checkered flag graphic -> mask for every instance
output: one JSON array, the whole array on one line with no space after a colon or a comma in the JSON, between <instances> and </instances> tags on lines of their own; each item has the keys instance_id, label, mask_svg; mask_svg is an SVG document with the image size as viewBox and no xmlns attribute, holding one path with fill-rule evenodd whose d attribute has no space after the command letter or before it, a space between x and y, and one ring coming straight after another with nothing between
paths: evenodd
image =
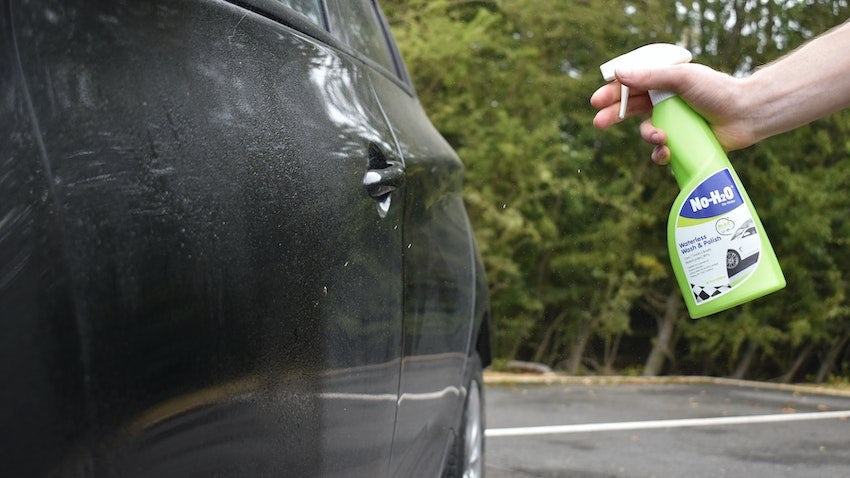
<instances>
[{"instance_id":1,"label":"checkered flag graphic","mask_svg":"<svg viewBox=\"0 0 850 478\"><path fill-rule=\"evenodd\" d=\"M707 300L712 297L719 295L731 289L729 285L718 286L714 287L706 287L693 284L690 284L693 295L694 293L695 301L698 303Z\"/></svg>"}]
</instances>

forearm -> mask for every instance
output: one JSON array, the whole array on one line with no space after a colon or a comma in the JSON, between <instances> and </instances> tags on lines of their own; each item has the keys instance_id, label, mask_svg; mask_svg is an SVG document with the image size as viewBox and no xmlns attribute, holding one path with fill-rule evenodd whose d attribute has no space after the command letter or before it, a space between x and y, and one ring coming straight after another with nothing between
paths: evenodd
<instances>
[{"instance_id":1,"label":"forearm","mask_svg":"<svg viewBox=\"0 0 850 478\"><path fill-rule=\"evenodd\" d=\"M759 140L790 130L850 106L850 29L849 21L820 36L784 57L759 69L746 80L748 115L754 137Z\"/></svg>"}]
</instances>

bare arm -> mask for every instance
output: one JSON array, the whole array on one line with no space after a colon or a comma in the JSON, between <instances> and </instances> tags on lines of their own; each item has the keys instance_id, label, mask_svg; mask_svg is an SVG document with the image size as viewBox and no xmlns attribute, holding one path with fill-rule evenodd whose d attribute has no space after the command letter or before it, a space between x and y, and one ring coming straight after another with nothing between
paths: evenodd
<instances>
[{"instance_id":1,"label":"bare arm","mask_svg":"<svg viewBox=\"0 0 850 478\"><path fill-rule=\"evenodd\" d=\"M850 23L845 23L820 36L777 61L760 68L747 79L749 92L754 100L750 113L754 122L753 134L759 140L790 130L850 106Z\"/></svg>"},{"instance_id":2,"label":"bare arm","mask_svg":"<svg viewBox=\"0 0 850 478\"><path fill-rule=\"evenodd\" d=\"M647 93L648 89L675 91L708 121L726 151L743 148L763 139L803 125L813 120L850 106L850 22L841 25L820 36L777 61L763 67L747 78L735 78L698 64L687 64L661 68L617 71L618 80L598 89L591 98L591 104L599 110L593 124L599 128L607 128L620 121L618 117L620 82L630 86L631 94L627 116L644 115L652 110ZM662 165L669 160L669 150L665 147L666 133L654 127L648 120L641 124L641 136L656 147L651 158Z\"/></svg>"}]
</instances>

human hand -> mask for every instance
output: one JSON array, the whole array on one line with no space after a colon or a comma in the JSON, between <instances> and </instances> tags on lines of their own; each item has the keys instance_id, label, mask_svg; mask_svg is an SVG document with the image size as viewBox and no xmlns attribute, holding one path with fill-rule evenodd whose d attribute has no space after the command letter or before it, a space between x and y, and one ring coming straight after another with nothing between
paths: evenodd
<instances>
[{"instance_id":1,"label":"human hand","mask_svg":"<svg viewBox=\"0 0 850 478\"><path fill-rule=\"evenodd\" d=\"M752 128L749 106L752 102L747 90L749 86L746 79L739 79L698 64L679 64L674 66L646 69L617 69L616 74L617 80L601 87L591 96L591 104L599 110L594 119L594 126L603 129L619 123L620 83L629 86L630 92L625 118L651 113L652 106L647 91L651 89L672 91L678 94L698 113L706 119L721 145L727 151L744 148L758 140ZM668 164L671 152L666 145L666 133L652 125L648 118L640 124L640 136L655 147L650 158L658 164Z\"/></svg>"}]
</instances>

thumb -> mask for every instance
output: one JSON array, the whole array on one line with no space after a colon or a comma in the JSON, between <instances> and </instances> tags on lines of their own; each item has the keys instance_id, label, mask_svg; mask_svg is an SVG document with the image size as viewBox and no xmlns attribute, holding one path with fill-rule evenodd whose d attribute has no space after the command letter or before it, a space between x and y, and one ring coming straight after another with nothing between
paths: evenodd
<instances>
[{"instance_id":1,"label":"thumb","mask_svg":"<svg viewBox=\"0 0 850 478\"><path fill-rule=\"evenodd\" d=\"M688 89L693 81L693 68L698 66L690 63L670 66L649 68L624 68L615 70L615 75L620 82L628 87L640 90L662 90L680 93Z\"/></svg>"}]
</instances>

